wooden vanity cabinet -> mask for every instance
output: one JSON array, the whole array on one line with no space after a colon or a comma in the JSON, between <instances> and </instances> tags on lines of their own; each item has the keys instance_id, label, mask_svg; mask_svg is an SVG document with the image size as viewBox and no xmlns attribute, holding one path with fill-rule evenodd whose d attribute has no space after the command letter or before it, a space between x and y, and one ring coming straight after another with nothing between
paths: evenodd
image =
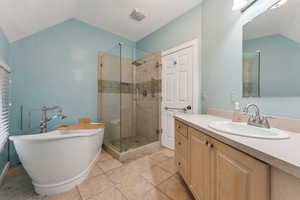
<instances>
[{"instance_id":1,"label":"wooden vanity cabinet","mask_svg":"<svg viewBox=\"0 0 300 200\"><path fill-rule=\"evenodd\" d=\"M213 139L210 139L209 143L212 150L211 169L211 199L222 200L270 200L270 166L260 161L225 144L220 142Z\"/></svg>"},{"instance_id":2,"label":"wooden vanity cabinet","mask_svg":"<svg viewBox=\"0 0 300 200\"><path fill-rule=\"evenodd\" d=\"M188 149L187 126L181 123L176 121L175 126L176 133L175 134L175 163L179 172L186 182L188 182L187 165Z\"/></svg>"},{"instance_id":3,"label":"wooden vanity cabinet","mask_svg":"<svg viewBox=\"0 0 300 200\"><path fill-rule=\"evenodd\" d=\"M180 162L181 156L185 157L183 164L184 171L182 171L182 167L178 167L179 172L183 177L194 196L198 200L270 200L270 180L269 175L270 167L266 164L219 141L195 129L188 127L186 124L187 130L187 135L185 143L187 145L184 149L177 145L177 142L182 140L180 132L176 130L176 140L175 153L176 161Z\"/></svg>"}]
</instances>

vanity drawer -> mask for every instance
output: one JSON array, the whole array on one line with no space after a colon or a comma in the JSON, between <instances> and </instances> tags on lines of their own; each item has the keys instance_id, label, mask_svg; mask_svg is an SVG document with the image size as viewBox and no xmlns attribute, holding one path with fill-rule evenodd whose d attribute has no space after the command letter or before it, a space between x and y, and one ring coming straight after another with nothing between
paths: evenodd
<instances>
[{"instance_id":1,"label":"vanity drawer","mask_svg":"<svg viewBox=\"0 0 300 200\"><path fill-rule=\"evenodd\" d=\"M187 167L187 163L185 158L180 155L177 155L175 159L175 163L177 167L178 171L183 178L187 181L187 170L186 172Z\"/></svg>"},{"instance_id":2,"label":"vanity drawer","mask_svg":"<svg viewBox=\"0 0 300 200\"><path fill-rule=\"evenodd\" d=\"M187 137L187 133L188 135L187 131L188 127L184 124L180 122L177 120L175 122L175 128L176 132L178 132L182 134L183 136Z\"/></svg>"},{"instance_id":3,"label":"vanity drawer","mask_svg":"<svg viewBox=\"0 0 300 200\"><path fill-rule=\"evenodd\" d=\"M188 141L186 137L183 136L180 132L176 132L175 139L175 152L176 156L179 155L185 158L187 158L187 145Z\"/></svg>"}]
</instances>

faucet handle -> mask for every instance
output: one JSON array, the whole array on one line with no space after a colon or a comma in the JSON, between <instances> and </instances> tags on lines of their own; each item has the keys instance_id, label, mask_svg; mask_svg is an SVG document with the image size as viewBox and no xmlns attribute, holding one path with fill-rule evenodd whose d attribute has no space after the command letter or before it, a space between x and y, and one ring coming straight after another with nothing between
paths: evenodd
<instances>
[{"instance_id":1,"label":"faucet handle","mask_svg":"<svg viewBox=\"0 0 300 200\"><path fill-rule=\"evenodd\" d=\"M265 128L271 128L271 126L269 120L270 119L275 119L275 117L271 116L269 116L263 115L261 120L263 125L264 125Z\"/></svg>"},{"instance_id":2,"label":"faucet handle","mask_svg":"<svg viewBox=\"0 0 300 200\"><path fill-rule=\"evenodd\" d=\"M257 120L256 115L252 114L248 117L248 122L253 122Z\"/></svg>"}]
</instances>

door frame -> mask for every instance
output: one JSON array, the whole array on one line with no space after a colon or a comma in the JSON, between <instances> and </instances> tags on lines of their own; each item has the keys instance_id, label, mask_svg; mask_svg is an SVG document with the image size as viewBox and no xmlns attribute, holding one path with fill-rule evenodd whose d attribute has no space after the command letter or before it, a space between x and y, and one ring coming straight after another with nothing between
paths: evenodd
<instances>
[{"instance_id":1,"label":"door frame","mask_svg":"<svg viewBox=\"0 0 300 200\"><path fill-rule=\"evenodd\" d=\"M199 39L195 39L190 41L189 41L182 44L178 46L166 50L161 52L161 56L163 59L163 57L171 54L186 48L193 47L193 65L192 69L193 75L193 98L192 96L193 102L193 114L196 114L200 112L199 105L201 104L200 99L201 90L200 92L201 84L201 80L200 82L201 74L201 69L200 58ZM164 77L162 73L162 82Z\"/></svg>"}]
</instances>

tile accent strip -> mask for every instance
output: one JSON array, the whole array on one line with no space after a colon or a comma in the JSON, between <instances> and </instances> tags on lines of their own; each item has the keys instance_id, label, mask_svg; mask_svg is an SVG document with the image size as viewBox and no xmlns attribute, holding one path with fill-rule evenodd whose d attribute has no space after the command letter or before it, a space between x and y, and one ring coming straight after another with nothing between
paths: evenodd
<instances>
[{"instance_id":1,"label":"tile accent strip","mask_svg":"<svg viewBox=\"0 0 300 200\"><path fill-rule=\"evenodd\" d=\"M161 93L161 80L157 80L153 79L155 80L144 82L136 83L136 84L125 82L114 81L108 80L98 80L98 92L101 93L115 93L132 94L136 91L133 90L136 88L140 90L141 91L145 91L149 94L154 93Z\"/></svg>"}]
</instances>

